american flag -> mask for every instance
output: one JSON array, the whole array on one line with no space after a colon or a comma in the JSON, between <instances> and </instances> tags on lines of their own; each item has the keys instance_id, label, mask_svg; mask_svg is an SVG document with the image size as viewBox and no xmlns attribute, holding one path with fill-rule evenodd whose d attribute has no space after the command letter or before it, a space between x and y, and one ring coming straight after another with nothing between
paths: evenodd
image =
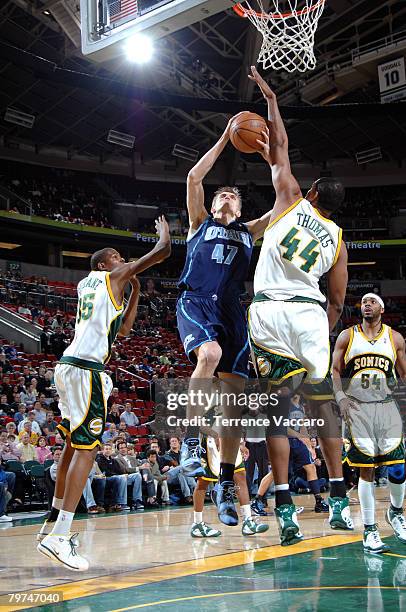
<instances>
[{"instance_id":1,"label":"american flag","mask_svg":"<svg viewBox=\"0 0 406 612\"><path fill-rule=\"evenodd\" d=\"M109 0L108 5L110 23L114 23L121 20L132 16L136 17L138 12L138 0Z\"/></svg>"}]
</instances>

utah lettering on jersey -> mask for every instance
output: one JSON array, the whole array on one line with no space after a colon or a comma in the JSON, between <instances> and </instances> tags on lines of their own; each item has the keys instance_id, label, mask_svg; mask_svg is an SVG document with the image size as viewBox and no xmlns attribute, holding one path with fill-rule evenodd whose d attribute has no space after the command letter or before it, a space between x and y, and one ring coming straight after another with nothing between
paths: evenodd
<instances>
[{"instance_id":1,"label":"utah lettering on jersey","mask_svg":"<svg viewBox=\"0 0 406 612\"><path fill-rule=\"evenodd\" d=\"M216 239L223 239L231 241L235 241L243 244L248 247L252 246L250 240L250 233L216 226L211 226L206 229L204 240L208 241Z\"/></svg>"},{"instance_id":2,"label":"utah lettering on jersey","mask_svg":"<svg viewBox=\"0 0 406 612\"><path fill-rule=\"evenodd\" d=\"M308 214L301 212L297 212L296 214L298 221L297 220L298 225L305 228L313 233L320 243L320 244L324 249L330 245L334 244L334 242L330 235L317 219Z\"/></svg>"}]
</instances>

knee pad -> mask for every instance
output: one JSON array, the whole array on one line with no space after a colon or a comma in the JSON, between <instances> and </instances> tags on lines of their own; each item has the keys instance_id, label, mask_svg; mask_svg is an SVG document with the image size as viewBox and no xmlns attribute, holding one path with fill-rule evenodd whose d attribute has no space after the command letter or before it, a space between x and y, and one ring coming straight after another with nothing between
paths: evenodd
<instances>
[{"instance_id":1,"label":"knee pad","mask_svg":"<svg viewBox=\"0 0 406 612\"><path fill-rule=\"evenodd\" d=\"M401 464L396 464L388 467L388 473L389 481L396 484L402 484L406 481L405 464L403 463Z\"/></svg>"}]
</instances>

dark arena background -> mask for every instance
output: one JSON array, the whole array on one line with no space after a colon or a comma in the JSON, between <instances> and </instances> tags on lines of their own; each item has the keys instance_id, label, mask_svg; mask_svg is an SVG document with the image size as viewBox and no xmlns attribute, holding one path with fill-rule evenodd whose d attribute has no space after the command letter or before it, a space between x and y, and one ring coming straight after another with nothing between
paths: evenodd
<instances>
[{"instance_id":1,"label":"dark arena background","mask_svg":"<svg viewBox=\"0 0 406 612\"><path fill-rule=\"evenodd\" d=\"M344 463L344 477L355 527L354 531L332 531L325 510L316 510L306 471L290 463L289 483L305 538L294 546L280 546L274 511L274 483L260 500L258 492L264 464L269 471L264 429L244 433L241 445L253 517L270 528L248 536L238 527L221 526L208 489L203 518L221 537L192 537L194 478L182 478L176 436L182 441L184 429L167 429L157 388L186 384L194 369L181 344L176 316L177 286L185 261L189 222L186 204L186 179L194 164L216 143L233 115L246 110L267 117L266 102L248 74L257 61L263 38L248 18L241 18L231 0L1 0L0 15L0 605L6 610L128 611L137 609L242 611L279 609L309 611L356 608L370 612L406 610L406 546L384 519L390 500L388 465L375 469L376 518L382 539L390 548L382 554L366 554L363 547L363 525L358 496L359 469ZM332 218L341 227L348 252L348 287L341 317L330 338L331 351L341 331L361 322L361 296L374 292L384 301L383 323L406 336L406 3L402 0L326 0L315 35L316 67L312 70L258 69L275 92L288 135L290 164L304 195L317 177L336 178L345 185L345 202ZM170 224L172 250L170 257L139 275L141 285L137 318L128 337L117 336L106 371L113 381L103 442L112 442L112 456L119 454L118 441L126 442L127 452L145 466L150 448L158 448L158 470L154 477L157 499L147 493L144 478L138 501L127 474L100 450L75 515L73 532L79 532L80 551L90 562L89 570L75 573L37 553L37 534L52 503L57 469L64 441L56 427L61 420L54 374L55 366L74 336L78 307L76 284L88 274L92 252L108 247L116 249L127 262L138 260L156 245L155 220L162 214ZM242 222L258 218L272 209L276 200L269 167L259 154L242 154L229 143L203 183L207 212L218 185L238 186L242 197ZM327 501L331 482L315 430L306 431L323 498ZM248 308L254 296L253 279L262 241L256 242L241 302ZM394 394L402 416L405 412L406 393L401 379ZM128 478L125 499L118 495L114 479ZM293 10L294 0L279 1L280 12ZM276 2L263 1L263 9L272 13ZM301 394L297 400L308 415L307 401ZM302 0L297 7L310 7L316 2ZM97 478L108 483L101 494ZM326 279L320 280L323 293L328 291ZM252 448L260 443L262 458Z\"/></svg>"}]
</instances>

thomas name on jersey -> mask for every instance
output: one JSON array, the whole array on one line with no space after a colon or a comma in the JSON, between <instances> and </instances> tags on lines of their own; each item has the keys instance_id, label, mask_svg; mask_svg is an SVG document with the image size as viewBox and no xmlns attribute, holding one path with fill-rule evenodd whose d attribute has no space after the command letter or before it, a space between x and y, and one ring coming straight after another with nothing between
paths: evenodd
<instances>
[{"instance_id":1,"label":"thomas name on jersey","mask_svg":"<svg viewBox=\"0 0 406 612\"><path fill-rule=\"evenodd\" d=\"M317 219L308 214L297 212L296 215L298 220L297 223L298 225L307 229L313 233L320 243L320 246L324 248L334 244L334 242L330 235Z\"/></svg>"}]
</instances>

